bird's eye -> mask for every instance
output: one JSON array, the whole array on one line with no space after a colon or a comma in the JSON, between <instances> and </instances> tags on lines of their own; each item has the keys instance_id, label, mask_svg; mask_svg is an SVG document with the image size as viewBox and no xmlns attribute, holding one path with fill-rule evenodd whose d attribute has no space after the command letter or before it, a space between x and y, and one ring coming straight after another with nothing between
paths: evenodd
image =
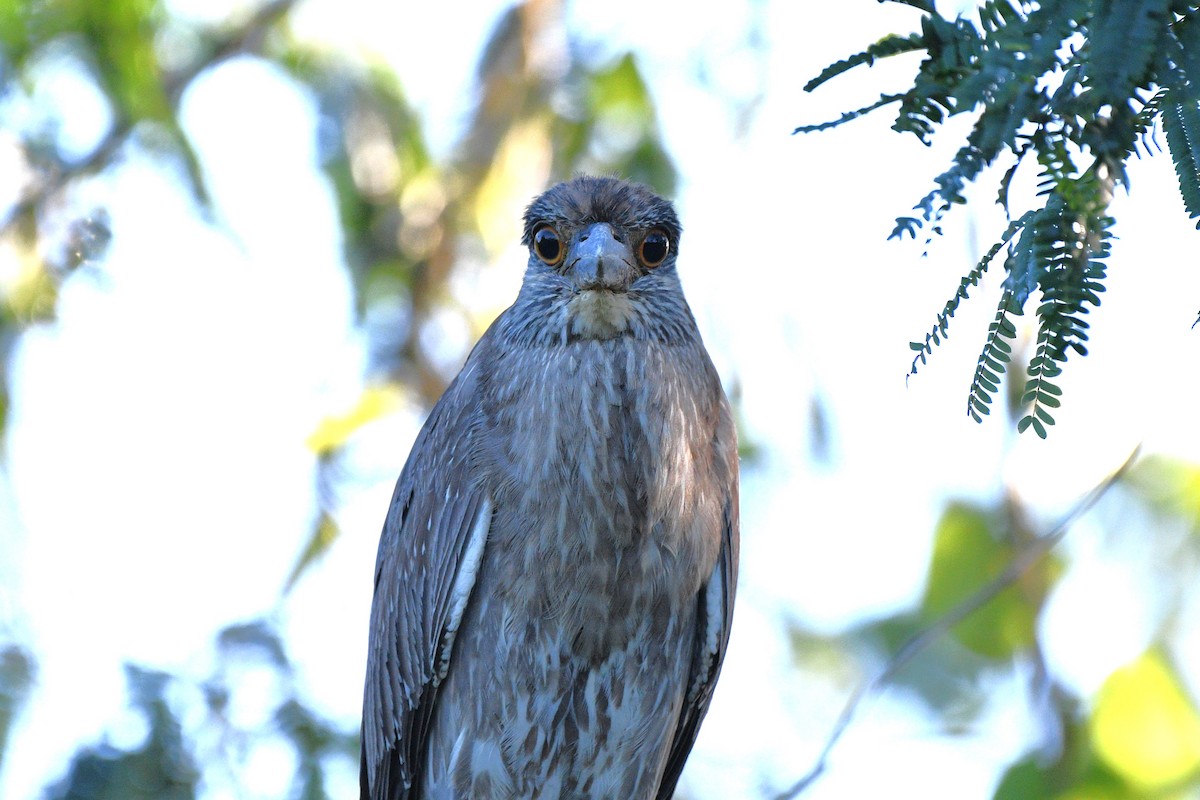
<instances>
[{"instance_id":1,"label":"bird's eye","mask_svg":"<svg viewBox=\"0 0 1200 800\"><path fill-rule=\"evenodd\" d=\"M533 249L540 260L550 266L555 266L561 262L564 254L564 248L559 234L552 226L541 226L533 235Z\"/></svg>"},{"instance_id":2,"label":"bird's eye","mask_svg":"<svg viewBox=\"0 0 1200 800\"><path fill-rule=\"evenodd\" d=\"M670 247L670 243L666 234L660 230L652 230L645 237L639 246L638 255L643 265L650 268L659 266L667 257Z\"/></svg>"}]
</instances>

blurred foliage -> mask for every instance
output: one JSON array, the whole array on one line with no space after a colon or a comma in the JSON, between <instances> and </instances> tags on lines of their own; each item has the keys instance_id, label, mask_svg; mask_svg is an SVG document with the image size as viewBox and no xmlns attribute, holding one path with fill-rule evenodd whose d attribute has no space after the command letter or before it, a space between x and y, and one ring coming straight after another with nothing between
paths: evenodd
<instances>
[{"instance_id":1,"label":"blurred foliage","mask_svg":"<svg viewBox=\"0 0 1200 800\"><path fill-rule=\"evenodd\" d=\"M1161 653L1152 651L1112 674L1100 691L1089 727L1098 757L1137 791L1148 794L1176 787L1188 780L1200 777L1200 716Z\"/></svg>"},{"instance_id":2,"label":"blurred foliage","mask_svg":"<svg viewBox=\"0 0 1200 800\"><path fill-rule=\"evenodd\" d=\"M123 748L106 741L82 749L74 757L65 778L49 790L50 800L183 800L196 797L201 784L201 764L207 768L209 790L221 788L212 785L215 764L226 781L233 783L234 795L240 794L239 781L261 745L280 747L291 756L292 774L274 774L290 798L323 798L331 796L325 780L331 759L342 759L346 771L353 774L357 764L357 734L340 731L303 703L291 682L291 666L282 642L268 623L261 621L230 626L219 634L216 650L218 658L212 676L198 686L185 678L128 664L129 706L147 725L141 743ZM248 705L270 704L261 723L249 724L231 708L232 698L256 695ZM203 695L206 712L198 726L193 722L184 730L185 708L179 699L193 695ZM263 691L269 684L278 687L276 691Z\"/></svg>"},{"instance_id":3,"label":"blurred foliage","mask_svg":"<svg viewBox=\"0 0 1200 800\"><path fill-rule=\"evenodd\" d=\"M1200 714L1161 649L1154 648L1112 674L1096 696L1090 717L1079 717L1067 703L1060 721L1064 729L1063 745L1057 754L1033 754L1010 766L995 793L995 800L1019 800L1026 798L1133 800L1193 796L1200 787Z\"/></svg>"},{"instance_id":4,"label":"blurred foliage","mask_svg":"<svg viewBox=\"0 0 1200 800\"><path fill-rule=\"evenodd\" d=\"M1144 460L1130 476L1131 486L1149 507L1161 515L1186 521L1195 535L1200 535L1200 465L1192 464L1183 461L1162 456L1153 456Z\"/></svg>"},{"instance_id":5,"label":"blurred foliage","mask_svg":"<svg viewBox=\"0 0 1200 800\"><path fill-rule=\"evenodd\" d=\"M1048 746L1010 766L995 794L996 800L1014 800L1027 797L1078 800L1097 797L1118 800L1194 796L1200 789L1200 709L1182 680L1171 655L1176 639L1171 634L1171 620L1177 619L1192 581L1185 578L1182 586L1161 585L1167 625L1147 652L1110 674L1095 697L1074 697L1055 681L1054 674L1042 660L1036 639L1025 650L1040 663L1034 680L1050 684L1041 689L1050 700L1048 725L1056 726L1060 735L1051 738ZM1199 466L1152 456L1135 464L1122 479L1126 508L1138 508L1166 530L1179 521L1195 530L1193 511L1198 494L1185 488L1200 470ZM1174 543L1182 548L1164 557L1178 563L1183 574L1191 574L1200 557L1200 542L1193 536ZM1163 549L1165 555L1173 541L1169 535L1144 544ZM1110 515L1101 515L1100 523L1116 532L1121 530L1120 522ZM1063 569L1052 564L1045 576L1053 586ZM1091 623L1103 627L1105 620L1098 617Z\"/></svg>"},{"instance_id":6,"label":"blurred foliage","mask_svg":"<svg viewBox=\"0 0 1200 800\"><path fill-rule=\"evenodd\" d=\"M402 402L402 395L393 384L383 386L369 387L360 395L357 405L346 414L322 420L307 441L308 446L319 455L324 456L332 453L347 443L355 431L364 425L398 409Z\"/></svg>"},{"instance_id":7,"label":"blurred foliage","mask_svg":"<svg viewBox=\"0 0 1200 800\"><path fill-rule=\"evenodd\" d=\"M0 652L0 767L2 769L6 750L13 724L24 704L34 680L34 663L30 654L15 644L8 644Z\"/></svg>"},{"instance_id":8,"label":"blurred foliage","mask_svg":"<svg viewBox=\"0 0 1200 800\"><path fill-rule=\"evenodd\" d=\"M991 503L951 501L937 523L924 595L916 608L861 624L838 636L817 635L795 626L789 631L796 667L848 687L849 697L813 767L775 800L788 800L803 795L826 769L830 753L867 699L891 688L918 699L935 714L936 724L951 735L979 730L995 684L1020 676L1040 730L1032 750L1007 767L993 794L994 800L1077 800L1193 797L1200 789L1200 706L1177 669L1174 654L1182 639L1172 634L1194 584L1195 566L1200 563L1200 536L1171 534L1182 523L1194 531L1191 514L1197 498L1190 483L1200 471L1196 465L1152 457L1125 467L1086 496L1051 532L1041 533L1019 496L1008 492ZM1116 508L1154 521L1144 546L1162 551L1164 559L1179 565L1183 578L1160 586L1165 621L1148 651L1111 673L1095 696L1076 695L1042 652L1038 629L1047 603L1072 565L1052 549L1085 513L1108 534L1126 534ZM1098 615L1087 623L1102 629L1108 620Z\"/></svg>"},{"instance_id":9,"label":"blurred foliage","mask_svg":"<svg viewBox=\"0 0 1200 800\"><path fill-rule=\"evenodd\" d=\"M130 705L143 717L149 731L139 746L125 751L106 743L84 748L74 756L66 777L49 791L50 800L188 800L195 797L198 775L194 762L184 747L180 725L168 705L165 693L171 678L164 673L128 666L126 671L130 694Z\"/></svg>"},{"instance_id":10,"label":"blurred foliage","mask_svg":"<svg viewBox=\"0 0 1200 800\"><path fill-rule=\"evenodd\" d=\"M261 5L250 18L215 27L180 30L158 0L125 0L103 4L79 0L16 0L0 5L0 97L7 105L0 113L0 128L16 133L19 159L27 174L4 189L14 194L11 207L0 209L0 246L11 246L22 264L14 281L0 281L0 359L6 363L16 336L26 326L54 317L58 286L76 267L99 259L111 234L104 208L81 214L76 210L63 211L64 199L75 184L112 166L121 149L131 142L173 164L182 163L192 193L202 201L206 199L202 171L177 116L178 100L188 84L207 68L240 53L261 51L264 37L294 5L296 0L279 0ZM90 151L82 155L72 152L59 137L70 109L50 109L46 114L22 115L21 108L41 102L38 83L46 68L58 68L77 62L87 78L101 92L112 120ZM6 371L0 370L0 399L7 397ZM192 43L188 48L171 47L182 38ZM0 414L0 435L6 418ZM191 55L181 61L180 51Z\"/></svg>"},{"instance_id":11,"label":"blurred foliage","mask_svg":"<svg viewBox=\"0 0 1200 800\"><path fill-rule=\"evenodd\" d=\"M1108 208L1116 185L1128 186L1125 166L1130 156L1158 148L1152 136L1156 124L1163 125L1185 207L1192 218L1200 213L1200 9L1184 0L1045 0L1036 3L987 0L979 4L976 19L945 19L925 0L892 0L922 11L919 33L888 35L863 51L829 66L805 86L807 92L858 66L903 53L925 53L911 88L881 98L832 122L798 127L795 132L826 130L888 105L900 105L893 130L912 134L925 144L951 115L977 114L973 128L948 169L934 179L935 187L914 206L919 215L898 218L891 237L916 236L921 227L940 235L942 218L952 207L966 203L963 190L1002 157L1009 166L999 183L998 201L1011 221L998 240L964 278L922 342L913 342L912 375L948 333L951 317L1002 249L1006 248L1004 289L968 394L967 413L978 422L988 413L1009 364L1016 330L1011 317L1022 315L1033 293L1039 293L1037 347L1027 366L1019 427L1045 437L1063 393L1056 382L1071 352L1086 356L1089 325L1083 317L1101 302L1113 223ZM1008 188L1022 162L1036 164L1040 206L1013 217Z\"/></svg>"},{"instance_id":12,"label":"blurred foliage","mask_svg":"<svg viewBox=\"0 0 1200 800\"><path fill-rule=\"evenodd\" d=\"M955 502L944 512L935 532L934 550L920 616L928 624L949 612L965 600L983 584L997 577L1016 557L1018 548L1033 535L1022 525L1009 525L991 518L987 510ZM962 645L983 656L1008 661L1015 653L1031 648L1035 641L1035 624L1048 590L1062 570L1062 565L1053 557L1040 562L970 616L952 628L951 633Z\"/></svg>"}]
</instances>

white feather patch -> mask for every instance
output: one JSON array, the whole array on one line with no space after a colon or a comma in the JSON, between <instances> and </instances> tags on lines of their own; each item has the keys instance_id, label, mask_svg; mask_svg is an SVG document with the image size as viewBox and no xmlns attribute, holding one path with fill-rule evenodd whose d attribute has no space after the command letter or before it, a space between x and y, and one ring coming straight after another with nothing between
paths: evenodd
<instances>
[{"instance_id":1,"label":"white feather patch","mask_svg":"<svg viewBox=\"0 0 1200 800\"><path fill-rule=\"evenodd\" d=\"M568 304L571 321L571 330L577 335L587 338L607 339L615 336L628 328L633 312L633 305L626 293L618 293L601 289L581 291Z\"/></svg>"},{"instance_id":2,"label":"white feather patch","mask_svg":"<svg viewBox=\"0 0 1200 800\"><path fill-rule=\"evenodd\" d=\"M711 673L719 654L721 636L726 623L725 604L726 591L722 560L719 559L707 583L705 591L705 626L700 668L695 671L692 683L688 693L688 703L693 702L704 684L708 683L711 678Z\"/></svg>"},{"instance_id":3,"label":"white feather patch","mask_svg":"<svg viewBox=\"0 0 1200 800\"><path fill-rule=\"evenodd\" d=\"M469 534L468 540L449 599L449 610L446 627L441 639L441 645L437 660L437 669L434 678L434 686L440 684L447 674L453 644L468 601L476 580L491 525L492 507L490 498L485 498L481 505Z\"/></svg>"}]
</instances>

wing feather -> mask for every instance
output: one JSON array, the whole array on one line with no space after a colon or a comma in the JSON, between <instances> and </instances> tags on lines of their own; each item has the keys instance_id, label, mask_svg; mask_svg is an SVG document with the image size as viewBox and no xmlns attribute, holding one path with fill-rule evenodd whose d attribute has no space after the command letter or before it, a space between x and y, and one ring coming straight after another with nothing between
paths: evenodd
<instances>
[{"instance_id":1,"label":"wing feather","mask_svg":"<svg viewBox=\"0 0 1200 800\"><path fill-rule=\"evenodd\" d=\"M360 779L362 800L410 800L420 782L429 723L440 684L445 675L454 638L483 556L491 517L491 501L473 468L472 449L480 424L475 353L430 414L416 441L396 486L382 532L377 556L364 701Z\"/></svg>"},{"instance_id":2,"label":"wing feather","mask_svg":"<svg viewBox=\"0 0 1200 800\"><path fill-rule=\"evenodd\" d=\"M656 800L671 800L684 766L708 709L728 644L734 606L739 548L739 514L737 485L735 481L724 506L721 551L709 580L701 588L697 600L698 605L695 655L679 723L674 735Z\"/></svg>"}]
</instances>

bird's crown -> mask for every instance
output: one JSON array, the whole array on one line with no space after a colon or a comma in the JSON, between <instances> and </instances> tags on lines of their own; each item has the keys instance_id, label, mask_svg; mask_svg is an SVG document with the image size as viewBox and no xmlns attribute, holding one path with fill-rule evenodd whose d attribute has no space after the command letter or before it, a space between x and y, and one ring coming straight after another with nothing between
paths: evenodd
<instances>
[{"instance_id":1,"label":"bird's crown","mask_svg":"<svg viewBox=\"0 0 1200 800\"><path fill-rule=\"evenodd\" d=\"M608 223L618 230L641 230L657 227L664 229L669 237L676 252L681 231L681 226L672 203L656 194L646 186L612 177L580 176L554 185L536 198L527 208L524 219L523 244L530 245L536 228L544 223L576 227L598 222Z\"/></svg>"}]
</instances>

